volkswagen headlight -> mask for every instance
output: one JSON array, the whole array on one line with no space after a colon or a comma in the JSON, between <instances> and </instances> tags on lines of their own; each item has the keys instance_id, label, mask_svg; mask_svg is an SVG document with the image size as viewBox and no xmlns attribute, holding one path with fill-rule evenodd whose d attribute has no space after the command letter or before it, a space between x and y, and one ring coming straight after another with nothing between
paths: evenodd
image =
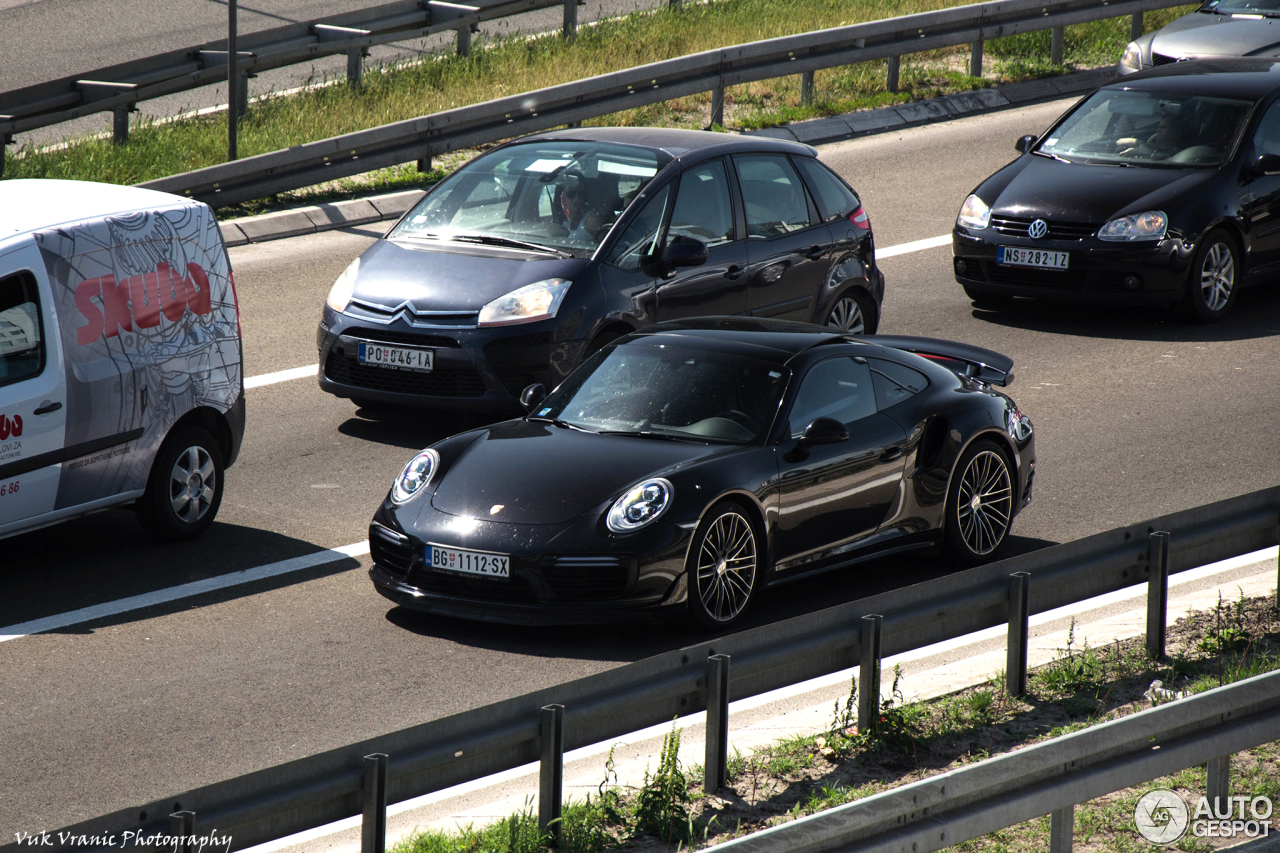
<instances>
[{"instance_id":1,"label":"volkswagen headlight","mask_svg":"<svg viewBox=\"0 0 1280 853\"><path fill-rule=\"evenodd\" d=\"M957 221L960 226L976 230L987 229L991 215L991 209L975 194L971 194L962 205Z\"/></svg>"},{"instance_id":2,"label":"volkswagen headlight","mask_svg":"<svg viewBox=\"0 0 1280 853\"><path fill-rule=\"evenodd\" d=\"M670 482L662 478L652 478L633 486L618 499L609 510L606 521L607 527L615 533L629 533L644 527L659 517L671 503L674 495L674 489Z\"/></svg>"},{"instance_id":3,"label":"volkswagen headlight","mask_svg":"<svg viewBox=\"0 0 1280 853\"><path fill-rule=\"evenodd\" d=\"M348 265L335 281L326 300L327 305L335 311L341 313L349 304L352 297L360 263L359 256Z\"/></svg>"},{"instance_id":4,"label":"volkswagen headlight","mask_svg":"<svg viewBox=\"0 0 1280 853\"><path fill-rule=\"evenodd\" d=\"M1135 41L1128 44L1124 51L1120 60L1120 65L1125 68L1135 71L1141 70L1142 66L1142 54L1140 46Z\"/></svg>"},{"instance_id":5,"label":"volkswagen headlight","mask_svg":"<svg viewBox=\"0 0 1280 853\"><path fill-rule=\"evenodd\" d=\"M414 456L394 481L391 493L393 502L398 505L409 501L431 481L439 465L439 453L431 449L426 449Z\"/></svg>"},{"instance_id":6,"label":"volkswagen headlight","mask_svg":"<svg viewBox=\"0 0 1280 853\"><path fill-rule=\"evenodd\" d=\"M1106 223L1098 232L1098 238L1107 241L1131 241L1160 239L1165 236L1167 228L1167 217L1163 211L1148 211L1132 215L1119 217Z\"/></svg>"},{"instance_id":7,"label":"volkswagen headlight","mask_svg":"<svg viewBox=\"0 0 1280 853\"><path fill-rule=\"evenodd\" d=\"M571 283L567 279L553 278L520 287L484 305L479 313L478 326L499 326L531 322L554 317Z\"/></svg>"}]
</instances>

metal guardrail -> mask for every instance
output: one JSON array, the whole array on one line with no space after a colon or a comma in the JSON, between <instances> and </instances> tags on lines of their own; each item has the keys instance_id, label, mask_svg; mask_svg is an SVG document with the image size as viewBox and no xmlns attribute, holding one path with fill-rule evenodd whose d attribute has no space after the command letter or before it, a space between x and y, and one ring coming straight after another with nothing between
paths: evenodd
<instances>
[{"instance_id":1,"label":"metal guardrail","mask_svg":"<svg viewBox=\"0 0 1280 853\"><path fill-rule=\"evenodd\" d=\"M966 44L972 45L971 73L979 73L984 40L1046 29L1055 30L1054 48L1060 53L1062 26L1130 14L1139 33L1142 13L1183 4L1180 0L997 0L989 2L846 26L707 51L301 145L148 182L141 186L196 198L216 208L402 163L429 161L431 157L470 146L489 143L702 92L712 91L712 124L722 123L724 87L795 74L807 77L817 70L888 57L890 90L896 90L897 57L910 53Z\"/></svg>"},{"instance_id":2,"label":"metal guardrail","mask_svg":"<svg viewBox=\"0 0 1280 853\"><path fill-rule=\"evenodd\" d=\"M470 0L466 3L442 0L401 0L384 5L237 36L237 71L244 76L336 54L348 54L348 82L359 83L362 58L372 46L424 37L449 30L458 30L458 53L469 52L471 28L479 23L539 9L564 6L566 31L576 27L577 0ZM228 44L224 39L0 93L0 139L7 144L12 135L107 111L116 111L116 139L127 136L127 114L136 103L224 81L228 75Z\"/></svg>"},{"instance_id":3,"label":"metal guardrail","mask_svg":"<svg viewBox=\"0 0 1280 853\"><path fill-rule=\"evenodd\" d=\"M1152 531L1171 531L1155 562L1159 577L1268 547L1280 541L1280 490L1278 486L1133 525L638 661L598 674L105 815L61 830L63 836L120 837L123 832L167 833L172 812L195 811L195 830L215 828L233 837L236 850L362 813L366 755L389 755L379 787L387 802L398 802L537 761L544 745L542 717L553 704L563 706L555 737L563 750L599 743L685 715L852 667L863 656L862 629L865 614L882 614L880 654L888 656L1010 622L1010 610L1032 615L1150 580ZM1027 572L1020 602L1011 601L1010 574ZM725 686L715 659L731 655L732 673ZM80 845L74 849L86 853L96 848ZM0 853L21 849L10 843Z\"/></svg>"},{"instance_id":4,"label":"metal guardrail","mask_svg":"<svg viewBox=\"0 0 1280 853\"><path fill-rule=\"evenodd\" d=\"M1236 752L1280 739L1280 672L1271 672L1004 754L706 849L708 853L788 853L937 851L1046 814L1052 814L1050 853L1070 852L1073 808L1077 804L1196 765L1211 764ZM1224 812L1229 793L1211 771L1207 798Z\"/></svg>"}]
</instances>

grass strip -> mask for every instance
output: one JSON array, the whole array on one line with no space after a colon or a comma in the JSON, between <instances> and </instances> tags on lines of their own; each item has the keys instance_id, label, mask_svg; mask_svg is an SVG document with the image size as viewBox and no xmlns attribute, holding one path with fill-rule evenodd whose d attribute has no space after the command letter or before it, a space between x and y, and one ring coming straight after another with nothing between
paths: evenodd
<instances>
[{"instance_id":1,"label":"grass strip","mask_svg":"<svg viewBox=\"0 0 1280 853\"><path fill-rule=\"evenodd\" d=\"M658 766L637 790L619 787L610 756L597 796L565 805L560 853L605 853L616 849L649 853L704 847L834 807L1008 751L1150 708L1174 695L1192 694L1280 668L1280 621L1273 598L1241 598L1208 611L1190 612L1169 628L1166 659L1148 661L1141 637L1097 647L1075 645L1074 626L1056 660L1029 673L1028 695L1014 700L1003 693L1003 673L977 687L928 701L903 703L896 671L890 698L882 704L880 729L873 733L857 731L854 684L846 701L836 703L828 732L785 739L746 757L736 752L729 762L729 783L718 796L705 796L700 790L701 768L683 768L676 757L680 733L675 727L664 741ZM1194 804L1206 789L1205 769L1201 765L1076 806L1074 836L1078 850L1150 851L1133 826L1134 807L1141 794L1156 788L1172 789ZM392 848L392 853L536 853L551 849L537 827L537 817L529 802L522 812L489 826L453 832L423 831ZM1280 802L1280 745L1272 743L1232 756L1232 790ZM1048 850L1049 820L1047 816L966 842L953 849L982 853ZM1187 834L1171 849L1208 852L1219 840L1199 839ZM1151 693L1157 679L1170 694Z\"/></svg>"},{"instance_id":2,"label":"grass strip","mask_svg":"<svg viewBox=\"0 0 1280 853\"><path fill-rule=\"evenodd\" d=\"M318 86L290 96L269 96L254 103L238 129L240 156L251 156L424 115L720 47L964 4L945 0L757 0L672 4L581 27L575 37L514 35L479 39L469 58L443 52L426 61L388 65L365 74L359 91L344 85ZM1049 63L1049 31L986 41L987 72L981 79L966 75L967 49L940 50L903 57L899 93L884 92L885 62L868 62L816 72L814 103L801 106L798 75L732 87L726 94L725 129L745 130L929 97L1115 62L1129 38L1128 16L1068 27L1064 65ZM170 121L145 119L135 124L126 143L116 145L110 138L66 139L64 145L40 148L26 146L5 153L5 178L61 178L132 184L225 162L226 112ZM604 117L587 124L707 127L710 95L705 93ZM408 164L324 189L328 192L357 185L382 189L420 185L440 177L438 171L422 174ZM1146 13L1147 28L1158 28L1194 6Z\"/></svg>"}]
</instances>

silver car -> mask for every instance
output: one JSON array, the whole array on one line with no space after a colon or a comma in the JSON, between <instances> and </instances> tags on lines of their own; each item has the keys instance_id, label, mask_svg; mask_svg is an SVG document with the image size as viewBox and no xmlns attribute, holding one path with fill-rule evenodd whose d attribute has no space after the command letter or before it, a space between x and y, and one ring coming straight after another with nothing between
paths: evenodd
<instances>
[{"instance_id":1,"label":"silver car","mask_svg":"<svg viewBox=\"0 0 1280 853\"><path fill-rule=\"evenodd\" d=\"M1141 36L1126 47L1117 69L1121 76L1145 69L1188 59L1228 57L1280 57L1280 0L1211 0L1194 12L1177 19L1161 29Z\"/></svg>"}]
</instances>

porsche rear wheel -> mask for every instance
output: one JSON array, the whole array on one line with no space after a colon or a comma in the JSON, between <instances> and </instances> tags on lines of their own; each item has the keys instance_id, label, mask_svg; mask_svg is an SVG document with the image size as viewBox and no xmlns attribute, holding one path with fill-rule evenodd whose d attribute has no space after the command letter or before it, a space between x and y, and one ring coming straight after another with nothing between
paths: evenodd
<instances>
[{"instance_id":1,"label":"porsche rear wheel","mask_svg":"<svg viewBox=\"0 0 1280 853\"><path fill-rule=\"evenodd\" d=\"M972 566L991 560L1005 540L1011 524L1014 501L1010 466L1006 456L993 441L981 440L973 444L962 456L954 471L948 494L945 536L949 549L964 564Z\"/></svg>"},{"instance_id":2,"label":"porsche rear wheel","mask_svg":"<svg viewBox=\"0 0 1280 853\"><path fill-rule=\"evenodd\" d=\"M722 631L737 622L747 608L758 586L761 573L761 549L755 526L741 506L733 502L723 502L712 508L699 526L690 549L687 567L689 582L689 611L702 628Z\"/></svg>"}]
</instances>

